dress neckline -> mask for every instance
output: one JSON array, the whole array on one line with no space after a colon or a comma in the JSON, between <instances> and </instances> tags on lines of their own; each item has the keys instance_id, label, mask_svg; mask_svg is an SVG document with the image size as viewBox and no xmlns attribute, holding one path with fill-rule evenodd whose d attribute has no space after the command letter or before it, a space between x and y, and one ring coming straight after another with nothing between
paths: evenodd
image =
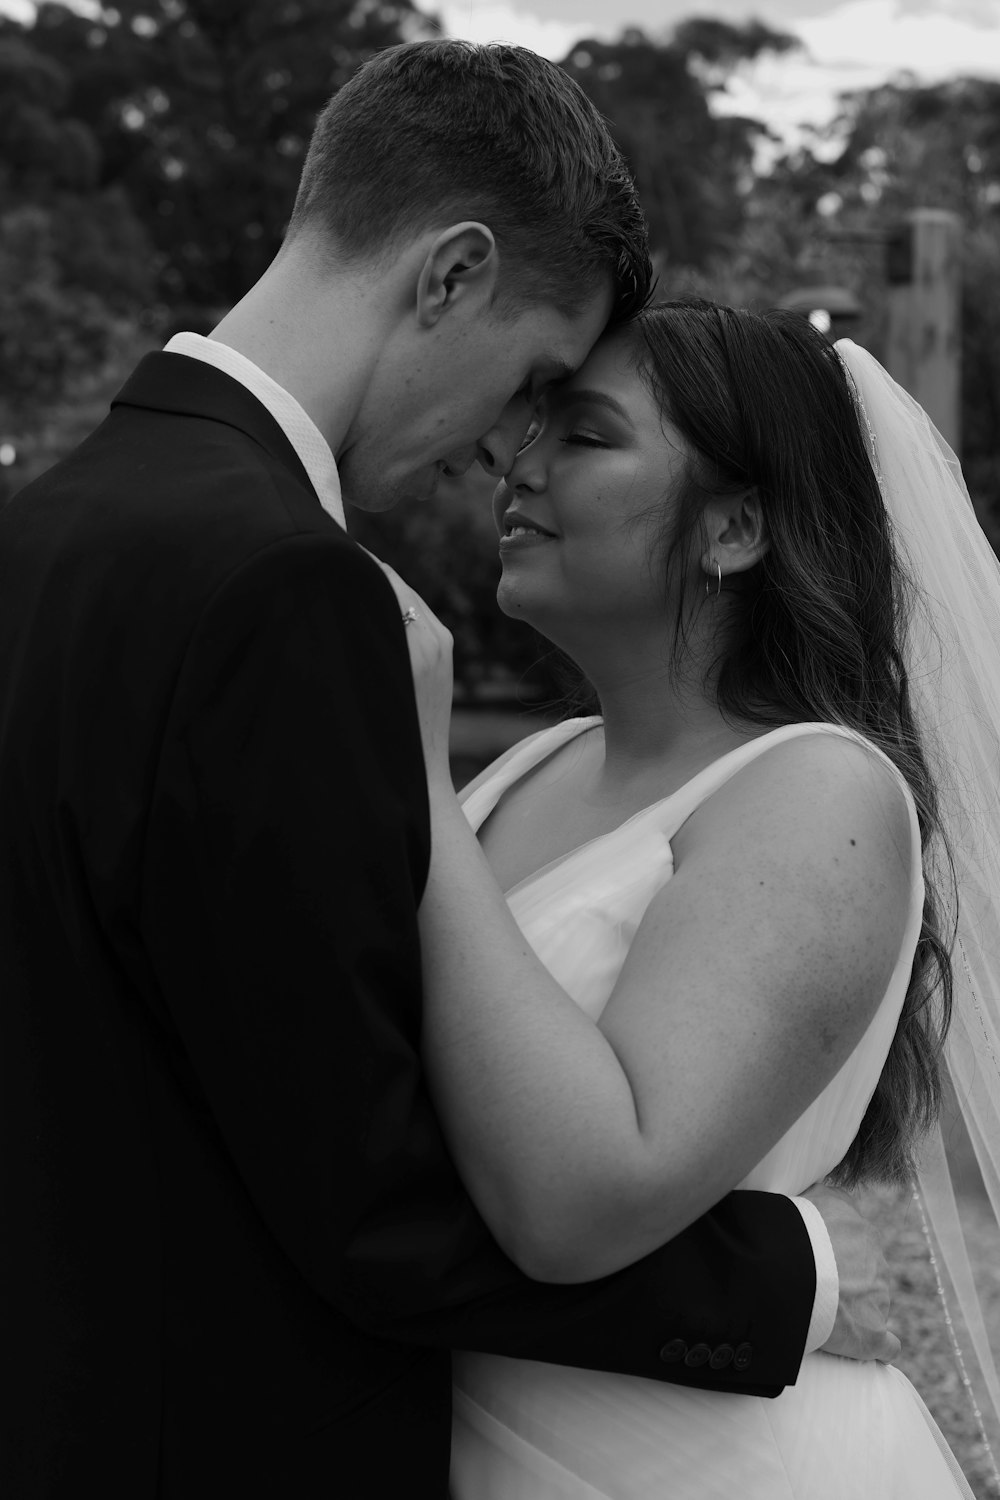
<instances>
[{"instance_id":1,"label":"dress neckline","mask_svg":"<svg viewBox=\"0 0 1000 1500\"><path fill-rule=\"evenodd\" d=\"M504 892L508 899L563 865L602 844L631 831L635 825L686 795L690 803L689 813L770 743L818 732L825 732L856 741L873 750L902 782L900 771L880 749L854 730L824 721L803 721L777 727L753 738L718 757L664 797L657 799L628 817L614 828L585 840L522 878ZM477 832L496 807L503 794L529 771L541 765L564 746L602 722L600 715L565 720L528 738L491 779L479 786L470 796L466 805L472 815L470 821ZM480 813L478 804L481 797L485 803Z\"/></svg>"}]
</instances>

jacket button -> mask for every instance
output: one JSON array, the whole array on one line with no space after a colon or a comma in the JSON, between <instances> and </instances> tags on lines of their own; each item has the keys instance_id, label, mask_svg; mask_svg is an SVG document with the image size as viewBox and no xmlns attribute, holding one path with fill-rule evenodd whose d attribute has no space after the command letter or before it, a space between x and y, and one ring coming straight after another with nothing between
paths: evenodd
<instances>
[{"instance_id":1,"label":"jacket button","mask_svg":"<svg viewBox=\"0 0 1000 1500\"><path fill-rule=\"evenodd\" d=\"M663 1345L660 1350L660 1360L665 1363L674 1363L683 1359L687 1352L687 1345L683 1339L677 1338Z\"/></svg>"},{"instance_id":2,"label":"jacket button","mask_svg":"<svg viewBox=\"0 0 1000 1500\"><path fill-rule=\"evenodd\" d=\"M691 1347L684 1358L685 1365L692 1367L698 1367L709 1361L712 1351L706 1343L698 1343Z\"/></svg>"},{"instance_id":3,"label":"jacket button","mask_svg":"<svg viewBox=\"0 0 1000 1500\"><path fill-rule=\"evenodd\" d=\"M751 1363L752 1357L752 1347L750 1343L745 1342L738 1345L734 1351L733 1360L733 1366L735 1370L743 1371L748 1368Z\"/></svg>"},{"instance_id":4,"label":"jacket button","mask_svg":"<svg viewBox=\"0 0 1000 1500\"><path fill-rule=\"evenodd\" d=\"M734 1359L734 1351L731 1345L723 1343L718 1346L712 1351L709 1363L711 1369L716 1370L722 1369L729 1365Z\"/></svg>"}]
</instances>

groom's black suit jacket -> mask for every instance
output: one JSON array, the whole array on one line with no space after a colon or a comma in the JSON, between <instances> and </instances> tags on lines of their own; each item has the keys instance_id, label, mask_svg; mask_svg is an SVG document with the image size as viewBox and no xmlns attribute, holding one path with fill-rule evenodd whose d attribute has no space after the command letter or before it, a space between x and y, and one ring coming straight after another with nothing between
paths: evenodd
<instances>
[{"instance_id":1,"label":"groom's black suit jacket","mask_svg":"<svg viewBox=\"0 0 1000 1500\"><path fill-rule=\"evenodd\" d=\"M12 1500L99 1495L104 1499L442 1500L446 1493L450 1347L471 1347L683 1381L700 1387L770 1393L796 1375L814 1290L813 1262L798 1211L781 1197L737 1193L657 1255L595 1286L546 1288L524 1280L494 1247L454 1174L420 1077L417 909L428 862L428 816L407 652L397 604L380 572L323 511L290 444L257 399L226 374L180 355L144 359L93 436L0 512L0 1495Z\"/></svg>"}]
</instances>

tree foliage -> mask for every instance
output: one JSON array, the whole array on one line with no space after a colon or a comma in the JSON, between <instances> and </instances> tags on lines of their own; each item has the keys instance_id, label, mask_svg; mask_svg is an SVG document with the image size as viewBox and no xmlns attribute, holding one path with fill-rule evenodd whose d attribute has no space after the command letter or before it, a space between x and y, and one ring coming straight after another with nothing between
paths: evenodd
<instances>
[{"instance_id":1,"label":"tree foliage","mask_svg":"<svg viewBox=\"0 0 1000 1500\"><path fill-rule=\"evenodd\" d=\"M32 404L54 398L78 372L102 363L111 346L117 318L133 316L151 296L150 246L132 206L120 187L101 185L101 147L88 125L72 112L72 79L65 65L34 45L34 35L22 35L9 24L0 31L0 392L0 413L19 414Z\"/></svg>"},{"instance_id":2,"label":"tree foliage","mask_svg":"<svg viewBox=\"0 0 1000 1500\"><path fill-rule=\"evenodd\" d=\"M972 224L995 215L1000 205L1000 82L986 79L958 78L926 87L903 81L846 95L832 129L846 136L843 152L828 167L829 180L847 204L858 203L884 214L921 206L954 210Z\"/></svg>"},{"instance_id":3,"label":"tree foliage","mask_svg":"<svg viewBox=\"0 0 1000 1500\"><path fill-rule=\"evenodd\" d=\"M157 250L161 295L171 302L221 306L235 301L259 277L280 244L315 117L332 93L377 49L426 32L431 22L407 0L114 0L95 20L53 2L40 7L32 36L37 46L73 79L68 105L100 147L102 185L123 189Z\"/></svg>"},{"instance_id":4,"label":"tree foliage","mask_svg":"<svg viewBox=\"0 0 1000 1500\"><path fill-rule=\"evenodd\" d=\"M653 248L667 263L703 268L731 246L742 225L751 184L756 139L767 129L758 121L719 112L711 105L739 64L768 51L781 53L797 45L794 38L753 21L742 27L719 20L695 18L679 25L668 39L658 43L636 28L627 29L617 42L580 41L561 65L582 85L606 119L635 176L650 227Z\"/></svg>"}]
</instances>

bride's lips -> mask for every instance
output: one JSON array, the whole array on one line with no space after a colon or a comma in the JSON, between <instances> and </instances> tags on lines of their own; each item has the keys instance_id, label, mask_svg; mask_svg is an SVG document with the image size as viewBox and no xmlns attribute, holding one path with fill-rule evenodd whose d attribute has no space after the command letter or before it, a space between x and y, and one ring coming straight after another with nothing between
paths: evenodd
<instances>
[{"instance_id":1,"label":"bride's lips","mask_svg":"<svg viewBox=\"0 0 1000 1500\"><path fill-rule=\"evenodd\" d=\"M500 537L499 544L501 552L524 547L534 547L556 539L554 534L548 531L532 518L517 510L511 509L505 512L503 519L503 532Z\"/></svg>"}]
</instances>

